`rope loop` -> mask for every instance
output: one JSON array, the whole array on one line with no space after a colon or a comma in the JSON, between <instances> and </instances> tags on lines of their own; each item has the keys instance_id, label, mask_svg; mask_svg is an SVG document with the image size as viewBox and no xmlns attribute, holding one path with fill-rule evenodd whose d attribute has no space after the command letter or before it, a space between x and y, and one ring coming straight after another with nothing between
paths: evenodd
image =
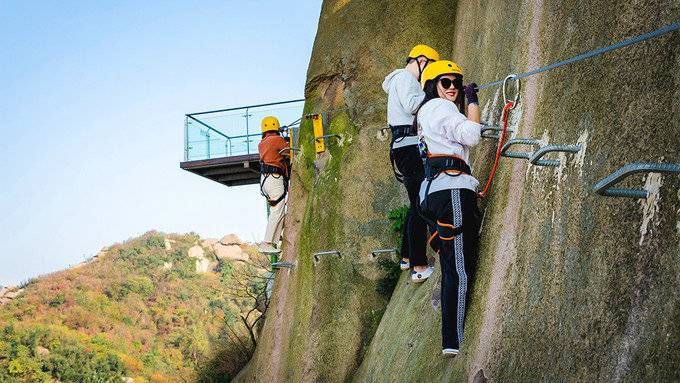
<instances>
[{"instance_id":1,"label":"rope loop","mask_svg":"<svg viewBox=\"0 0 680 383\"><path fill-rule=\"evenodd\" d=\"M488 195L491 185L496 173L499 163L501 155L501 152L506 133L508 127L509 111L513 109L516 105L515 101L506 101L503 110L501 118L502 124L502 128L499 139L497 147L493 166L490 174L486 184L483 190L478 194L479 198L484 198ZM518 99L520 93L518 93L515 99Z\"/></svg>"}]
</instances>

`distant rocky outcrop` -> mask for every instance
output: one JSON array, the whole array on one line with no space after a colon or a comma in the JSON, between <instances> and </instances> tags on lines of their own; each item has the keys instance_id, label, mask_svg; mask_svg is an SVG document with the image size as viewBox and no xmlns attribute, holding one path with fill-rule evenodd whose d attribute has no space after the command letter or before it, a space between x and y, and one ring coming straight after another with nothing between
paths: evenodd
<instances>
[{"instance_id":1,"label":"distant rocky outcrop","mask_svg":"<svg viewBox=\"0 0 680 383\"><path fill-rule=\"evenodd\" d=\"M0 287L0 306L8 303L20 296L24 291L24 289L17 287Z\"/></svg>"},{"instance_id":2,"label":"distant rocky outcrop","mask_svg":"<svg viewBox=\"0 0 680 383\"><path fill-rule=\"evenodd\" d=\"M214 238L209 238L202 241L201 244L203 247L208 248L212 247L214 244L219 242L219 240Z\"/></svg>"},{"instance_id":3,"label":"distant rocky outcrop","mask_svg":"<svg viewBox=\"0 0 680 383\"><path fill-rule=\"evenodd\" d=\"M172 250L172 244L176 243L176 241L172 239L166 238L164 240L164 244L165 250Z\"/></svg>"},{"instance_id":4,"label":"distant rocky outcrop","mask_svg":"<svg viewBox=\"0 0 680 383\"><path fill-rule=\"evenodd\" d=\"M40 346L36 346L35 350L35 354L40 357L47 357L50 353L49 349Z\"/></svg>"},{"instance_id":5,"label":"distant rocky outcrop","mask_svg":"<svg viewBox=\"0 0 680 383\"><path fill-rule=\"evenodd\" d=\"M216 257L220 260L225 261L235 261L248 262L250 259L249 255L243 250L244 243L236 234L227 234L219 240L215 239L205 239L201 244L204 248L211 249L215 252Z\"/></svg>"},{"instance_id":6,"label":"distant rocky outcrop","mask_svg":"<svg viewBox=\"0 0 680 383\"><path fill-rule=\"evenodd\" d=\"M222 260L233 261L241 261L246 262L250 260L248 255L240 246L236 245L224 245L221 243L217 243L212 246L218 259Z\"/></svg>"},{"instance_id":7,"label":"distant rocky outcrop","mask_svg":"<svg viewBox=\"0 0 680 383\"><path fill-rule=\"evenodd\" d=\"M196 245L188 249L188 256L196 259L196 273L206 273L213 270L210 259L205 256L205 252L202 246Z\"/></svg>"},{"instance_id":8,"label":"distant rocky outcrop","mask_svg":"<svg viewBox=\"0 0 680 383\"><path fill-rule=\"evenodd\" d=\"M218 241L222 244L226 246L231 245L240 245L244 244L242 240L235 234L227 234Z\"/></svg>"}]
</instances>

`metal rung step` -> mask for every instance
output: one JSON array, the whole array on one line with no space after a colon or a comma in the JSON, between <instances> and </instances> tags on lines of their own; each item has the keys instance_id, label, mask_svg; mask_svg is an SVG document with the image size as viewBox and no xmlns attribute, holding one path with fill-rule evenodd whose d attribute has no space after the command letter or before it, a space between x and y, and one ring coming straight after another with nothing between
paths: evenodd
<instances>
[{"instance_id":1,"label":"metal rung step","mask_svg":"<svg viewBox=\"0 0 680 383\"><path fill-rule=\"evenodd\" d=\"M555 167L560 165L560 161L553 159L542 159L546 154L554 152L563 152L575 154L581 150L582 146L579 144L574 145L556 144L552 144L541 146L541 142L535 139L519 138L515 138L507 141L503 146L501 150L501 156L513 158L527 159L532 165L539 166L551 166ZM535 147L535 150L531 152L526 152L512 151L508 150L514 145L529 145Z\"/></svg>"},{"instance_id":2,"label":"metal rung step","mask_svg":"<svg viewBox=\"0 0 680 383\"><path fill-rule=\"evenodd\" d=\"M314 253L313 252L313 256L315 260L315 262L319 262L319 257L323 256L336 255L340 258L341 258L341 253L337 250L329 250L327 251L322 251Z\"/></svg>"},{"instance_id":3,"label":"metal rung step","mask_svg":"<svg viewBox=\"0 0 680 383\"><path fill-rule=\"evenodd\" d=\"M680 164L662 163L631 163L620 168L608 176L597 182L594 186L593 190L598 194L604 196L643 199L648 197L649 193L646 189L620 188L613 188L614 185L630 175L638 173L665 173L680 174Z\"/></svg>"},{"instance_id":4,"label":"metal rung step","mask_svg":"<svg viewBox=\"0 0 680 383\"><path fill-rule=\"evenodd\" d=\"M271 265L274 269L283 268L290 268L288 269L295 267L295 262L290 263L292 262L280 261L282 262L276 262L271 264Z\"/></svg>"},{"instance_id":5,"label":"metal rung step","mask_svg":"<svg viewBox=\"0 0 680 383\"><path fill-rule=\"evenodd\" d=\"M393 254L398 255L398 250L394 248L389 248L391 249L377 249L372 251L371 253L374 258L380 255L385 254Z\"/></svg>"}]
</instances>

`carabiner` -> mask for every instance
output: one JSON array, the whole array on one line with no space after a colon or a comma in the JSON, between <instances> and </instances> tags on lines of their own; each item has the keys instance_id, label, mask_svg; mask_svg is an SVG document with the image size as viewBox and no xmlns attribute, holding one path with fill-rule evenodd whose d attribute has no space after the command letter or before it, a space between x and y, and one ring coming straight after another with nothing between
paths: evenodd
<instances>
[{"instance_id":1,"label":"carabiner","mask_svg":"<svg viewBox=\"0 0 680 383\"><path fill-rule=\"evenodd\" d=\"M510 101L507 96L506 90L507 88L506 86L509 80L515 80L516 88L516 93L512 102L513 106L509 109L511 110L515 108L520 98L521 84L520 80L516 74L509 74L503 81L502 88L502 92L505 105Z\"/></svg>"}]
</instances>

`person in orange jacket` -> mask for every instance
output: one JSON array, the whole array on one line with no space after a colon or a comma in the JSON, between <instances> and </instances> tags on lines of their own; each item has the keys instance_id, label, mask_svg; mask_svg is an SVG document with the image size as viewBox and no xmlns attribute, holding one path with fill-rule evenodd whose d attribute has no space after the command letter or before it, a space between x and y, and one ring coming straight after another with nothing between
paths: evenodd
<instances>
[{"instance_id":1,"label":"person in orange jacket","mask_svg":"<svg viewBox=\"0 0 680 383\"><path fill-rule=\"evenodd\" d=\"M267 116L261 121L262 139L258 146L260 161L260 190L270 206L270 212L263 242L260 247L261 252L271 253L280 252L277 246L281 237L285 212L285 202L287 194L290 169L290 144L280 133L281 127L278 118L271 116Z\"/></svg>"}]
</instances>

